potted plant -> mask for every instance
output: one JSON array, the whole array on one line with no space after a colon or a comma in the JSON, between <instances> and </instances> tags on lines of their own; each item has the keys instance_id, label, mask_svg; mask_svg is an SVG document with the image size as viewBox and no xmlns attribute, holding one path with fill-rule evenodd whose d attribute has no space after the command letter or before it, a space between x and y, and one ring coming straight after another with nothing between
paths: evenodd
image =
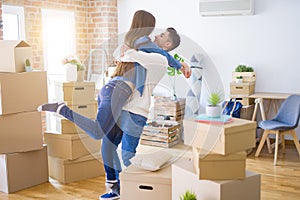
<instances>
[{"instance_id":1,"label":"potted plant","mask_svg":"<svg viewBox=\"0 0 300 200\"><path fill-rule=\"evenodd\" d=\"M236 83L243 83L243 76L237 76L236 79Z\"/></svg>"},{"instance_id":2,"label":"potted plant","mask_svg":"<svg viewBox=\"0 0 300 200\"><path fill-rule=\"evenodd\" d=\"M180 200L197 200L196 194L194 192L187 190L184 194L180 196Z\"/></svg>"},{"instance_id":3,"label":"potted plant","mask_svg":"<svg viewBox=\"0 0 300 200\"><path fill-rule=\"evenodd\" d=\"M85 70L85 66L81 63L77 56L73 55L69 55L71 56L68 56L63 59L63 63L66 67L66 80L69 81L83 81L84 79Z\"/></svg>"},{"instance_id":4,"label":"potted plant","mask_svg":"<svg viewBox=\"0 0 300 200\"><path fill-rule=\"evenodd\" d=\"M25 71L28 72L32 71L32 68L31 63L29 59L26 59L25 62Z\"/></svg>"},{"instance_id":5,"label":"potted plant","mask_svg":"<svg viewBox=\"0 0 300 200\"><path fill-rule=\"evenodd\" d=\"M172 98L173 100L177 100L178 99L176 95L175 87L176 75L178 75L182 74L181 71L175 69L169 66L168 66L167 70L168 70L167 74L170 76L170 80L172 84L173 90L173 94ZM182 58L176 53L175 55L174 53L174 58L179 61L182 62L184 62L184 59ZM172 77L174 78L171 78Z\"/></svg>"},{"instance_id":6,"label":"potted plant","mask_svg":"<svg viewBox=\"0 0 300 200\"><path fill-rule=\"evenodd\" d=\"M235 72L253 72L254 71L252 67L250 66L242 65L238 65L235 70Z\"/></svg>"},{"instance_id":7,"label":"potted plant","mask_svg":"<svg viewBox=\"0 0 300 200\"><path fill-rule=\"evenodd\" d=\"M253 68L250 66L239 64L241 65L239 65L235 68L234 72L232 72L233 81L237 81L237 78L241 76L243 77L243 81L241 82L254 82L256 79L256 75Z\"/></svg>"},{"instance_id":8,"label":"potted plant","mask_svg":"<svg viewBox=\"0 0 300 200\"><path fill-rule=\"evenodd\" d=\"M208 105L206 107L206 115L209 117L220 117L221 113L221 106L219 105L222 101L223 100L223 96L221 92L211 92L208 99Z\"/></svg>"}]
</instances>

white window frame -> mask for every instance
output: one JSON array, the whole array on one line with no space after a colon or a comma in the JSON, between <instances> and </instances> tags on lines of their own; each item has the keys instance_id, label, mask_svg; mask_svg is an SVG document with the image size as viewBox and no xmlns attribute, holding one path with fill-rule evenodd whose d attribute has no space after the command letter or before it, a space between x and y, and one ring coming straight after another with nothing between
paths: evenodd
<instances>
[{"instance_id":1,"label":"white window frame","mask_svg":"<svg viewBox=\"0 0 300 200\"><path fill-rule=\"evenodd\" d=\"M17 15L18 21L18 38L15 39L19 40L26 40L25 29L25 21L24 12L24 8L19 6L15 6L5 5L3 3L2 8L2 12L4 16L6 14ZM5 28L5 21L3 18L3 36L5 40L5 32L4 34Z\"/></svg>"}]
</instances>

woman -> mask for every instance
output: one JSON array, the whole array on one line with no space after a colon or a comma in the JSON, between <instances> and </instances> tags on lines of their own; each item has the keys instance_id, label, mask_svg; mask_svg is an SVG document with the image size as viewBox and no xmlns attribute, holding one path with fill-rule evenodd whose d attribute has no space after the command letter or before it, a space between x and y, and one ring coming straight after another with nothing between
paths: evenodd
<instances>
[{"instance_id":1,"label":"woman","mask_svg":"<svg viewBox=\"0 0 300 200\"><path fill-rule=\"evenodd\" d=\"M132 94L134 88L136 88L142 96L145 77L145 69L136 63L135 64L123 62L118 64L113 77L100 91L98 97L98 110L96 120L92 120L81 115L73 111L63 103L49 103L41 105L38 109L40 111L49 111L58 113L74 123L83 130L91 137L95 139L102 139L112 128L119 117L123 106ZM155 24L155 19L152 14L143 10L139 10L134 15L130 29L125 37L125 44L131 48L137 49L144 44L148 44L148 48L144 48L141 50L148 52L155 52L160 53L168 58L168 64L172 67L185 71L187 70L181 68L182 65L165 51L159 48L152 42L148 36L153 31Z\"/></svg>"}]
</instances>

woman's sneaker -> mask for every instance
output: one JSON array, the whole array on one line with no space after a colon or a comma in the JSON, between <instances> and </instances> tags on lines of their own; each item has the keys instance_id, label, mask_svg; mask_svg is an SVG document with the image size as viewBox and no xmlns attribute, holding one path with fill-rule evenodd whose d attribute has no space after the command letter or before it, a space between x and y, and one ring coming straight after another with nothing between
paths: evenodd
<instances>
[{"instance_id":1,"label":"woman's sneaker","mask_svg":"<svg viewBox=\"0 0 300 200\"><path fill-rule=\"evenodd\" d=\"M116 200L120 199L120 196L119 195L114 193L111 191L111 192L104 194L100 196L99 197L100 200Z\"/></svg>"},{"instance_id":2,"label":"woman's sneaker","mask_svg":"<svg viewBox=\"0 0 300 200\"><path fill-rule=\"evenodd\" d=\"M116 200L120 199L120 189L119 184L117 180L112 180L114 181L107 180L105 184L109 192L100 196L99 197L100 200Z\"/></svg>"}]
</instances>

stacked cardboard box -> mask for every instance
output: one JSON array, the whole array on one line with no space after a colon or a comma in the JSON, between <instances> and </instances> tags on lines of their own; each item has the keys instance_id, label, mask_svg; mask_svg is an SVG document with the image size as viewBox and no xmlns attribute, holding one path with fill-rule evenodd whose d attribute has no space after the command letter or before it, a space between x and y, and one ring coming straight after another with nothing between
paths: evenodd
<instances>
[{"instance_id":1,"label":"stacked cardboard box","mask_svg":"<svg viewBox=\"0 0 300 200\"><path fill-rule=\"evenodd\" d=\"M97 111L97 105L95 99L95 82L55 82L55 97L54 101L65 102L70 108L76 112L85 116L92 119L95 119ZM84 131L78 127L73 123L64 118L56 117L56 132L63 134L69 134L80 133Z\"/></svg>"},{"instance_id":2,"label":"stacked cardboard box","mask_svg":"<svg viewBox=\"0 0 300 200\"><path fill-rule=\"evenodd\" d=\"M260 184L261 180L260 175L254 172L248 171L245 172L245 179L219 180L200 180L194 167L193 166L193 161L187 159L183 159L172 165L172 199L178 199L188 190L194 192L198 200L205 200L209 199L218 200L260 200Z\"/></svg>"},{"instance_id":3,"label":"stacked cardboard box","mask_svg":"<svg viewBox=\"0 0 300 200\"><path fill-rule=\"evenodd\" d=\"M255 93L255 90L256 76L255 72L233 72L232 75L232 81L230 84L230 98L234 98L242 103L243 107L241 111L241 118L251 120L254 109L254 100L253 98L249 98L250 95ZM242 77L242 83L236 83L235 81L236 77Z\"/></svg>"},{"instance_id":4,"label":"stacked cardboard box","mask_svg":"<svg viewBox=\"0 0 300 200\"><path fill-rule=\"evenodd\" d=\"M9 193L24 189L35 185L43 183L48 181L48 172L47 147L43 146L42 127L41 113L36 110L39 105L48 101L47 90L47 79L45 71L39 71L25 72L24 61L31 58L31 48L29 44L24 41L0 41L0 181L0 191Z\"/></svg>"},{"instance_id":5,"label":"stacked cardboard box","mask_svg":"<svg viewBox=\"0 0 300 200\"><path fill-rule=\"evenodd\" d=\"M49 173L52 178L54 178L63 183L68 183L98 176L103 175L104 173L103 165L101 161L100 151L101 147L101 140L94 140L72 122L62 117L56 116L56 130L52 132L45 132L44 135L45 142L48 146L49 166ZM97 107L95 99L95 84L92 82L56 82L55 87L56 97L55 101L63 101L74 111L91 119L95 119L97 110Z\"/></svg>"},{"instance_id":6,"label":"stacked cardboard box","mask_svg":"<svg viewBox=\"0 0 300 200\"><path fill-rule=\"evenodd\" d=\"M148 123L144 128L143 133L141 137L141 144L148 145L164 147L171 147L179 143L181 139L182 125L182 121L184 117L185 105L185 99L181 99L173 100L169 97L154 96L154 117L153 121Z\"/></svg>"},{"instance_id":7,"label":"stacked cardboard box","mask_svg":"<svg viewBox=\"0 0 300 200\"><path fill-rule=\"evenodd\" d=\"M246 150L255 147L256 138L255 140L256 123L255 122L242 119L235 119L231 122L226 124L219 124L201 123L197 122L193 119L188 119L183 121L185 133L184 136L184 143L193 147L193 155L192 162L187 160L180 164L173 167L173 174L172 178L174 178L172 188L173 193L172 196L173 199L178 199L179 195L183 194L186 189L193 188L199 199L205 199L207 198L225 200L234 199L241 199L243 195L242 191L249 191L253 192L249 199L260 199L260 179L258 174L246 171ZM179 189L180 186L182 189L182 182L176 182L180 173L183 181L187 179L190 185L184 186L185 190ZM230 187L233 185L238 185L242 190L234 190ZM203 191L210 190L215 192L208 194Z\"/></svg>"}]
</instances>

